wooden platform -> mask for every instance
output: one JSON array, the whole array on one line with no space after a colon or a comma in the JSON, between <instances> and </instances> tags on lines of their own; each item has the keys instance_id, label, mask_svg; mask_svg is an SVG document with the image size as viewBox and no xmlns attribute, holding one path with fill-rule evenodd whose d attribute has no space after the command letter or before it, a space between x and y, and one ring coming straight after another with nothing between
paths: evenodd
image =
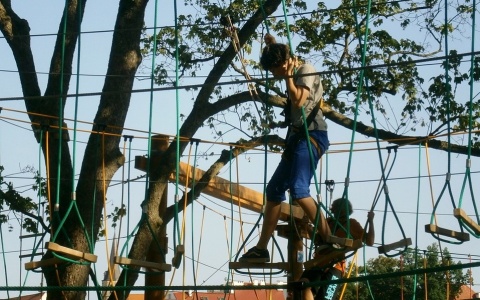
<instances>
[{"instance_id":1,"label":"wooden platform","mask_svg":"<svg viewBox=\"0 0 480 300\"><path fill-rule=\"evenodd\" d=\"M428 233L436 234L452 238L462 242L471 240L470 239L470 235L467 233L455 231L437 226L433 224L429 224L425 225L425 231Z\"/></svg>"},{"instance_id":2,"label":"wooden platform","mask_svg":"<svg viewBox=\"0 0 480 300\"><path fill-rule=\"evenodd\" d=\"M330 235L327 239L326 243L329 244L337 244L343 247L352 247L353 245L354 240L352 239L347 238L343 238L332 235Z\"/></svg>"},{"instance_id":3,"label":"wooden platform","mask_svg":"<svg viewBox=\"0 0 480 300\"><path fill-rule=\"evenodd\" d=\"M96 263L97 261L97 256L93 254L89 253L85 253L80 251L65 247L52 242L47 242L45 246L45 248L46 248L52 251L60 254L71 259L77 260L81 260L81 259L92 263Z\"/></svg>"},{"instance_id":4,"label":"wooden platform","mask_svg":"<svg viewBox=\"0 0 480 300\"><path fill-rule=\"evenodd\" d=\"M473 219L468 216L463 209L459 208L455 208L457 209L454 209L454 216L458 219L462 221L464 225L470 228L476 235L480 235L480 225L476 223Z\"/></svg>"},{"instance_id":5,"label":"wooden platform","mask_svg":"<svg viewBox=\"0 0 480 300\"><path fill-rule=\"evenodd\" d=\"M314 267L321 267L326 266L335 260L340 260L344 258L346 253L356 251L363 246L363 241L358 239L352 241L352 246L348 246L341 250L337 250L332 248L329 249L329 252L320 254L315 258L304 263L304 266L306 270L310 269Z\"/></svg>"},{"instance_id":6,"label":"wooden platform","mask_svg":"<svg viewBox=\"0 0 480 300\"><path fill-rule=\"evenodd\" d=\"M288 262L267 263L255 263L235 262L230 262L229 264L229 268L232 269L275 269L289 271L290 266Z\"/></svg>"},{"instance_id":7,"label":"wooden platform","mask_svg":"<svg viewBox=\"0 0 480 300\"><path fill-rule=\"evenodd\" d=\"M114 261L116 264L128 266L132 266L139 267L151 270L155 270L161 272L170 272L171 270L171 265L163 263L150 262L146 261L139 260L127 258L126 257L114 256Z\"/></svg>"},{"instance_id":8,"label":"wooden platform","mask_svg":"<svg viewBox=\"0 0 480 300\"><path fill-rule=\"evenodd\" d=\"M390 251L400 248L404 248L409 246L413 244L412 243L411 238L407 238L400 240L400 241L388 244L378 247L378 253L380 254L384 254Z\"/></svg>"}]
</instances>

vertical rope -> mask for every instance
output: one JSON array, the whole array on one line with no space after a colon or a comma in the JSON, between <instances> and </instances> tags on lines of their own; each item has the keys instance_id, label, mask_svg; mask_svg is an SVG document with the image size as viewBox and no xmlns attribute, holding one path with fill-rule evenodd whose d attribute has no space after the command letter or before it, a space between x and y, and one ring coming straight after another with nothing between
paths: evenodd
<instances>
[{"instance_id":1,"label":"vertical rope","mask_svg":"<svg viewBox=\"0 0 480 300\"><path fill-rule=\"evenodd\" d=\"M174 210L175 208L174 229L174 249L176 248L175 231L179 231L178 232L177 236L179 244L181 242L179 229L178 218L178 205L179 197L178 193L179 187L179 180L178 176L179 172L180 146L180 126L179 93L179 37L177 0L175 0L174 3L175 37L175 85L176 103L176 162L175 195L175 199Z\"/></svg>"},{"instance_id":2,"label":"vertical rope","mask_svg":"<svg viewBox=\"0 0 480 300\"><path fill-rule=\"evenodd\" d=\"M449 30L448 13L448 1L444 0L444 23L443 27L445 50L445 80L444 87L445 93L443 101L446 107L447 139L447 171L444 185L440 194L435 203L431 216L430 224L432 223L436 217L436 211L445 192L447 191L453 208L455 209L456 205L451 187L451 124L451 87L450 83L451 81L449 73L449 53L448 34ZM456 241L443 238L439 235L432 233L431 235L438 240L453 244L461 244L465 241ZM460 231L463 234L464 230L460 220L457 220Z\"/></svg>"},{"instance_id":3,"label":"vertical rope","mask_svg":"<svg viewBox=\"0 0 480 300\"><path fill-rule=\"evenodd\" d=\"M153 94L154 88L154 73L156 60L157 42L157 22L158 0L155 1L154 10L153 43L152 63L151 68L152 70L150 76L151 76L150 81L149 117L148 128L148 139L147 152L148 162L146 168L146 175L144 195L144 201L142 204L142 213L145 214L146 212L146 202L149 198L150 171L150 162L152 158L151 152L152 142L152 131L153 109L153 102L154 98Z\"/></svg>"},{"instance_id":4,"label":"vertical rope","mask_svg":"<svg viewBox=\"0 0 480 300\"><path fill-rule=\"evenodd\" d=\"M475 31L476 1L474 0L472 7L472 32L470 61L469 102L469 112L468 143L466 165L466 169L461 191L459 199L458 207L461 209L466 185L467 181L469 185L470 196L471 196L477 224L480 223L480 218L474 195L472 182L471 179L471 157L472 139L473 117L473 104L474 92L473 88L474 84L474 72L475 68L474 64L475 60L475 55L473 54L475 50ZM462 221L461 222L462 225L469 233L478 238L480 237L476 232L469 227Z\"/></svg>"},{"instance_id":5,"label":"vertical rope","mask_svg":"<svg viewBox=\"0 0 480 300\"><path fill-rule=\"evenodd\" d=\"M4 270L6 286L8 287L9 286L8 281L7 264L5 254L4 242L3 237L3 233L2 222L0 222L0 238L2 250L2 255L4 266ZM8 288L7 290L7 295L8 299L10 299L9 290Z\"/></svg>"}]
</instances>

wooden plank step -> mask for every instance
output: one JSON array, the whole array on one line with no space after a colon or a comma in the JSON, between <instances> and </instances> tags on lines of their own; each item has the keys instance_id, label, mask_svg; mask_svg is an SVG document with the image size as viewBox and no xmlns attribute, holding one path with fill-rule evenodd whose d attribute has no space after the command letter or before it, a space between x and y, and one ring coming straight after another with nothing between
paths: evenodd
<instances>
[{"instance_id":1,"label":"wooden plank step","mask_svg":"<svg viewBox=\"0 0 480 300\"><path fill-rule=\"evenodd\" d=\"M114 260L116 264L131 266L142 267L148 269L160 271L169 272L171 271L171 265L163 263L150 262L146 261L127 258L125 257L115 256Z\"/></svg>"},{"instance_id":2,"label":"wooden plank step","mask_svg":"<svg viewBox=\"0 0 480 300\"><path fill-rule=\"evenodd\" d=\"M476 223L473 219L468 216L463 209L459 208L455 208L457 209L454 209L454 215L457 219L462 220L464 225L468 226L471 230L475 232L475 234L480 235L480 225Z\"/></svg>"},{"instance_id":3,"label":"wooden plank step","mask_svg":"<svg viewBox=\"0 0 480 300\"><path fill-rule=\"evenodd\" d=\"M53 258L45 259L44 260L27 262L24 266L26 270L33 270L39 268L47 267L59 264L62 264L66 262L60 258L54 257Z\"/></svg>"},{"instance_id":4,"label":"wooden plank step","mask_svg":"<svg viewBox=\"0 0 480 300\"><path fill-rule=\"evenodd\" d=\"M425 226L425 231L428 233L437 234L456 239L463 242L465 241L469 241L471 236L467 233L455 231L437 226L433 224L428 224L426 225Z\"/></svg>"},{"instance_id":5,"label":"wooden plank step","mask_svg":"<svg viewBox=\"0 0 480 300\"><path fill-rule=\"evenodd\" d=\"M172 259L172 265L177 269L179 268L182 260L182 258L185 252L184 245L177 245L175 253L173 258Z\"/></svg>"},{"instance_id":6,"label":"wooden plank step","mask_svg":"<svg viewBox=\"0 0 480 300\"><path fill-rule=\"evenodd\" d=\"M267 263L260 263L240 262L230 262L229 264L229 268L232 269L275 269L288 271L290 267L288 262Z\"/></svg>"},{"instance_id":7,"label":"wooden plank step","mask_svg":"<svg viewBox=\"0 0 480 300\"><path fill-rule=\"evenodd\" d=\"M85 253L80 251L65 247L55 243L51 242L47 242L45 248L46 248L54 252L60 253L65 255L67 257L73 259L78 260L82 259L92 263L95 263L97 260L97 256L93 254L89 253Z\"/></svg>"},{"instance_id":8,"label":"wooden plank step","mask_svg":"<svg viewBox=\"0 0 480 300\"><path fill-rule=\"evenodd\" d=\"M353 251L357 251L363 244L362 240L358 239L352 241L352 246L348 246L343 249L338 250L331 248L326 253L322 253L315 258L304 263L304 266L306 270L319 266L321 267L325 266L331 262L335 260L340 260L344 257L346 253Z\"/></svg>"},{"instance_id":9,"label":"wooden plank step","mask_svg":"<svg viewBox=\"0 0 480 300\"><path fill-rule=\"evenodd\" d=\"M384 254L390 251L400 248L404 248L409 246L413 244L412 243L411 238L406 238L399 241L392 243L380 246L379 248L378 246L378 253L380 254Z\"/></svg>"},{"instance_id":10,"label":"wooden plank step","mask_svg":"<svg viewBox=\"0 0 480 300\"><path fill-rule=\"evenodd\" d=\"M352 247L353 245L353 239L345 238L338 237L333 235L330 235L327 239L326 243L329 244L338 244L343 247Z\"/></svg>"}]
</instances>

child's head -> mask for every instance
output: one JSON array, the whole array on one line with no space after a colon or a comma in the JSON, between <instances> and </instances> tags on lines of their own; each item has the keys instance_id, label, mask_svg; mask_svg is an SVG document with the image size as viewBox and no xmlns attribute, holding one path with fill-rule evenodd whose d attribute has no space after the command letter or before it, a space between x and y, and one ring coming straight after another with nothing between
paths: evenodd
<instances>
[{"instance_id":1,"label":"child's head","mask_svg":"<svg viewBox=\"0 0 480 300\"><path fill-rule=\"evenodd\" d=\"M260 59L260 63L263 69L271 71L273 67L276 68L282 66L290 57L290 48L287 44L276 43L275 39L271 34L266 34L264 38L266 46L263 48L262 55Z\"/></svg>"},{"instance_id":2,"label":"child's head","mask_svg":"<svg viewBox=\"0 0 480 300\"><path fill-rule=\"evenodd\" d=\"M352 204L351 203L348 199L342 198L338 198L331 203L331 211L335 217L342 217L351 215L353 212Z\"/></svg>"}]
</instances>

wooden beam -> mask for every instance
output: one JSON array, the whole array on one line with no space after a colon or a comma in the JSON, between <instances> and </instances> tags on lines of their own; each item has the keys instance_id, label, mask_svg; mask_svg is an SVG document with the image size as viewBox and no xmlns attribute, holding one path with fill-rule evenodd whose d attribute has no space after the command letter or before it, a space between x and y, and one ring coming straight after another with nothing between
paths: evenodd
<instances>
[{"instance_id":1,"label":"wooden beam","mask_svg":"<svg viewBox=\"0 0 480 300\"><path fill-rule=\"evenodd\" d=\"M261 213L263 208L263 193L257 191L231 182L216 175L201 192L203 193L229 203L233 202L233 204L258 213ZM194 168L183 162L179 162L179 166L178 183L184 186L188 178L189 188L190 188L194 178L198 181L206 172L198 168ZM287 221L290 219L290 211L295 219L303 219L305 214L301 208L297 206L293 206L290 210L290 205L285 202L281 202L281 209L280 220ZM141 156L135 156L135 168L146 172L148 158ZM175 173L171 173L170 179L172 182L176 182ZM153 165L159 160L155 157L151 159Z\"/></svg>"}]
</instances>

